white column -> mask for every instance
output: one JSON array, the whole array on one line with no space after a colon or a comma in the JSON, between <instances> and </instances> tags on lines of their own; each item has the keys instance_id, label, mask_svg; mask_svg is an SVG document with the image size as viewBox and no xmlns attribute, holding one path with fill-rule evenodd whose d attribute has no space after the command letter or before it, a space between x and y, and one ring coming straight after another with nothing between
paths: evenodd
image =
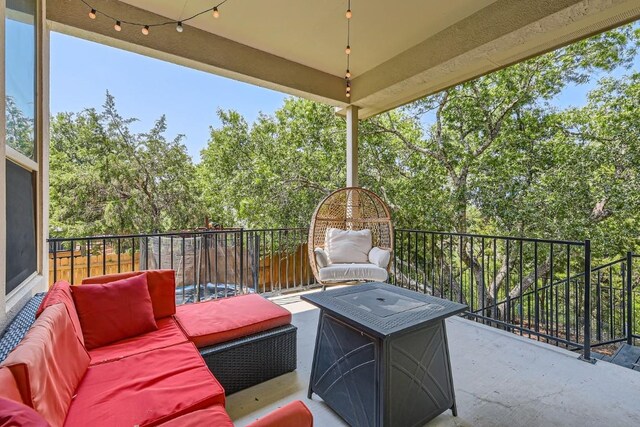
<instances>
[{"instance_id":1,"label":"white column","mask_svg":"<svg viewBox=\"0 0 640 427\"><path fill-rule=\"evenodd\" d=\"M347 187L358 187L358 107L352 105L346 108L347 153L347 181L346 183Z\"/></svg>"}]
</instances>

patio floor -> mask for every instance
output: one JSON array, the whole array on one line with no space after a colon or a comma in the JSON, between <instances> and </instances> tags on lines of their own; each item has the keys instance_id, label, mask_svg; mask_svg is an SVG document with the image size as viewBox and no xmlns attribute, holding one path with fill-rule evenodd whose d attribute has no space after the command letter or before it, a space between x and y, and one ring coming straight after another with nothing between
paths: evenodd
<instances>
[{"instance_id":1,"label":"patio floor","mask_svg":"<svg viewBox=\"0 0 640 427\"><path fill-rule=\"evenodd\" d=\"M578 360L577 354L457 317L447 320L447 325L453 373L459 416L455 419L448 410L427 425L432 426L623 426L640 425L640 373L601 361L593 365ZM296 399L304 401L313 413L315 425L322 427L347 425L314 394L312 401L306 398L319 310L307 303L300 301L297 295L272 299L293 313L293 322L298 328L298 367L296 371L227 397L227 410L237 426L241 427L280 406Z\"/></svg>"}]
</instances>

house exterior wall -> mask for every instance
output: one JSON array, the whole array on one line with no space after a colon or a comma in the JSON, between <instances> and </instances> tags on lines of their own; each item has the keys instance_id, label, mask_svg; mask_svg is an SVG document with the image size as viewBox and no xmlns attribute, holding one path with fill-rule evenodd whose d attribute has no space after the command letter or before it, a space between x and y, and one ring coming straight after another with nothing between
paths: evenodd
<instances>
[{"instance_id":1,"label":"house exterior wall","mask_svg":"<svg viewBox=\"0 0 640 427\"><path fill-rule=\"evenodd\" d=\"M34 158L30 159L7 146L6 129L6 113L5 109L7 93L6 84L6 26L7 8L5 0L0 0L0 94L0 331L4 330L6 326L33 294L47 289L48 253L46 241L48 233L48 179L49 115L49 31L46 24L46 0L37 0L35 23L36 28L35 41L35 116L35 142L36 154ZM6 173L6 164L7 158L23 166L35 175L35 198L34 207L35 211L36 259L36 271L28 277L13 290L7 294L7 258L13 255L7 252L7 210L12 209L11 201L7 200Z\"/></svg>"}]
</instances>

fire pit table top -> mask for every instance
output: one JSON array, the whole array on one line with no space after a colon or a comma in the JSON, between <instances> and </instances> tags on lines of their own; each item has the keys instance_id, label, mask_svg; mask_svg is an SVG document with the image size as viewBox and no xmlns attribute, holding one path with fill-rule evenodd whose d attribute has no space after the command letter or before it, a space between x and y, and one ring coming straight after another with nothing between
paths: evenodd
<instances>
[{"instance_id":1,"label":"fire pit table top","mask_svg":"<svg viewBox=\"0 0 640 427\"><path fill-rule=\"evenodd\" d=\"M337 317L351 321L355 321L369 333L380 338L385 338L397 332L405 333L424 324L442 319L463 312L467 309L466 305L438 298L384 283L374 282L343 288L330 290L303 295L302 299L319 307Z\"/></svg>"}]
</instances>

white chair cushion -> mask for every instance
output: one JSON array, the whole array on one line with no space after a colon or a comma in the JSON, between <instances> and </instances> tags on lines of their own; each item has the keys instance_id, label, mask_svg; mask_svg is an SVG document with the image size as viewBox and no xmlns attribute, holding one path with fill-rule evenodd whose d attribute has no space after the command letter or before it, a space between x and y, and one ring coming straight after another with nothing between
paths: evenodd
<instances>
[{"instance_id":1,"label":"white chair cushion","mask_svg":"<svg viewBox=\"0 0 640 427\"><path fill-rule=\"evenodd\" d=\"M376 281L383 282L387 280L388 276L387 270L370 263L340 263L336 264L332 264L326 267L319 269L319 278L321 282L334 282L357 281Z\"/></svg>"},{"instance_id":2,"label":"white chair cushion","mask_svg":"<svg viewBox=\"0 0 640 427\"><path fill-rule=\"evenodd\" d=\"M391 253L390 249L384 249L377 247L373 247L368 255L369 262L378 266L386 269L389 264Z\"/></svg>"},{"instance_id":3,"label":"white chair cushion","mask_svg":"<svg viewBox=\"0 0 640 427\"><path fill-rule=\"evenodd\" d=\"M325 237L325 250L328 254L331 263L368 263L369 260L368 255L372 247L372 239L371 230L367 229L358 231L350 230L344 230L333 228L328 228Z\"/></svg>"},{"instance_id":4,"label":"white chair cushion","mask_svg":"<svg viewBox=\"0 0 640 427\"><path fill-rule=\"evenodd\" d=\"M330 263L328 255L322 248L318 247L314 249L315 257L318 268L322 268L328 266Z\"/></svg>"}]
</instances>

